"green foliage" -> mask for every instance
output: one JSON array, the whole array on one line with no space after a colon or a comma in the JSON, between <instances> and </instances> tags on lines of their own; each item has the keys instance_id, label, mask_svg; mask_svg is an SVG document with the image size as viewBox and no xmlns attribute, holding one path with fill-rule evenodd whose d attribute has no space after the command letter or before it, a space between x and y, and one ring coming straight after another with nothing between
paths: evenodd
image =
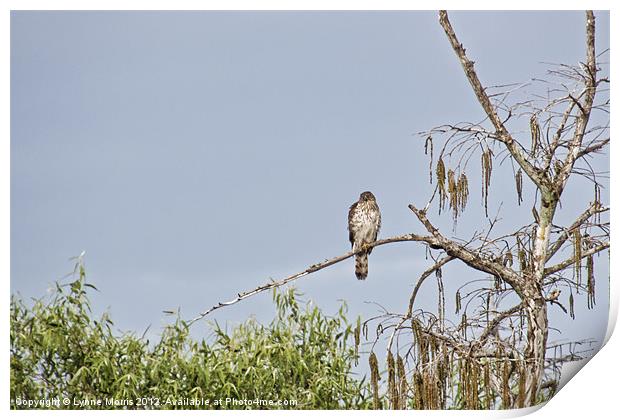
<instances>
[{"instance_id":1,"label":"green foliage","mask_svg":"<svg viewBox=\"0 0 620 420\"><path fill-rule=\"evenodd\" d=\"M111 321L105 313L99 320L93 320L86 289L95 287L86 283L83 266L79 264L79 278L66 286L59 286L47 303L41 300L28 307L13 295L11 299L10 361L11 408L28 408L16 401L60 399L60 408L80 408L77 402L89 401L93 408L291 408L309 409L370 408L372 402L367 383L352 372L352 366L358 359L356 346L348 344L354 339L354 328L347 322L344 305L335 317L324 316L318 308L308 304L301 307L293 289L273 295L277 313L268 327L250 319L228 333L216 323L212 326L211 339L197 341L191 337L188 324L180 319L165 328L159 342L151 345L145 338L130 334L113 334ZM282 402L281 406L265 405L269 400ZM253 401L250 405L232 403L244 400ZM67 406L61 402L66 397L72 402ZM204 405L193 405L190 399Z\"/></svg>"}]
</instances>

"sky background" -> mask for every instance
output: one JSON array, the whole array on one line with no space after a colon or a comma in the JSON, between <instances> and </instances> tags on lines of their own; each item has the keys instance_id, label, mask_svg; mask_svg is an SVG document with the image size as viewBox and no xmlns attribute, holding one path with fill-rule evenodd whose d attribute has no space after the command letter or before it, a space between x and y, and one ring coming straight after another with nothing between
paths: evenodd
<instances>
[{"instance_id":1,"label":"sky background","mask_svg":"<svg viewBox=\"0 0 620 420\"><path fill-rule=\"evenodd\" d=\"M280 278L350 250L346 224L348 208L364 190L372 190L384 215L380 237L424 231L406 205L424 206L431 195L423 137L415 134L441 124L482 120L483 113L433 12L11 12L11 291L25 298L44 296L51 285L73 269L69 258L85 250L88 280L100 290L91 296L96 314L108 309L118 330L157 333L171 320L161 311L180 308L183 318L191 318L213 305L275 278ZM584 12L453 12L449 17L485 85L525 82L544 75L549 63L576 63L584 60ZM298 289L327 313L335 313L342 299L347 302L351 318L377 316L376 302L395 312L404 312L416 278L428 266L422 245L407 243L378 247L370 257L368 281L356 281L352 259L295 282ZM588 312L584 299L577 299L575 322L554 306L550 308L550 323L564 332L550 334L550 340L603 336L606 327L608 270L603 260L598 266L597 309ZM502 230L531 221L532 195L518 208L510 167L493 172L489 214L495 214L501 204ZM450 213L430 212L431 221L460 238L481 227L479 165L471 164L470 174L470 204L453 233ZM251 316L267 321L275 311L268 292L209 316L231 326ZM580 183L570 183L557 221L567 224L588 205ZM444 271L450 314L456 286L477 276L458 262ZM609 47L609 14L597 13L597 52ZM437 300L433 281L421 288L420 303L431 311ZM597 169L609 170L606 156L594 161ZM192 330L197 336L206 331L202 323ZM526 142L529 134L516 132Z\"/></svg>"}]
</instances>

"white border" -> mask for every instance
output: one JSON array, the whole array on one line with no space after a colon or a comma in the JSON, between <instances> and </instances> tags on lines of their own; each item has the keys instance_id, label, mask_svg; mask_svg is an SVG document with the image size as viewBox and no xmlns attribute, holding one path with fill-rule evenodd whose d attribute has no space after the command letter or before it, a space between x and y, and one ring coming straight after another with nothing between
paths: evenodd
<instances>
[{"instance_id":1,"label":"white border","mask_svg":"<svg viewBox=\"0 0 620 420\"><path fill-rule=\"evenodd\" d=\"M9 339L8 298L10 294L9 278L10 248L10 212L9 199L10 177L10 95L10 10L178 10L405 10L436 10L440 8L464 10L464 5L468 6L467 10L553 10L561 6L561 10L582 10L588 7L599 11L612 9L612 1L578 1L574 0L559 2L535 0L507 1L457 1L417 2L398 0L371 1L367 0L300 0L296 1L274 0L239 0L219 1L177 0L125 1L115 0L86 2L73 0L57 1L29 0L18 1L10 0L3 2L4 12L0 21L0 47L2 63L0 70L5 94L0 115L0 126L3 132L0 153L0 195L3 199L3 204L0 208L0 231L3 239L0 243L0 266L3 272L4 299L2 305L3 318L0 322L5 339L5 350L2 354L0 371L4 380L0 386L3 408L8 411L9 381ZM541 410L534 413L531 418L542 418L551 415L564 418L606 418L614 409L617 398L615 382L619 377L617 354L619 349L618 337L609 340L617 319L619 295L617 286L612 280L610 288L610 313L606 338L609 342L578 376L578 380L573 380ZM410 417L417 414L426 417L474 417L497 418L512 417L530 413L532 409L506 412L389 412L390 417ZM297 412L294 416L335 415L353 415L364 419L387 414L374 412L337 412L325 413L307 412ZM42 415L53 417L60 416L64 417L83 416L84 412L30 412L9 412L14 416L38 417ZM208 413L213 417L263 416L261 412L228 412ZM117 412L114 416L166 416L164 412ZM615 36L615 15L612 10L610 28L612 49ZM612 215L617 203L616 188L612 186L611 199ZM612 262L610 273L612 279L616 279L617 263ZM616 66L611 64L611 80L616 80ZM96 417L106 415L102 410L87 414ZM270 412L269 417L277 417L290 414ZM611 151L612 164L617 161L613 145ZM185 415L205 416L202 411ZM611 102L616 103L613 89ZM616 131L612 122L612 133Z\"/></svg>"}]
</instances>

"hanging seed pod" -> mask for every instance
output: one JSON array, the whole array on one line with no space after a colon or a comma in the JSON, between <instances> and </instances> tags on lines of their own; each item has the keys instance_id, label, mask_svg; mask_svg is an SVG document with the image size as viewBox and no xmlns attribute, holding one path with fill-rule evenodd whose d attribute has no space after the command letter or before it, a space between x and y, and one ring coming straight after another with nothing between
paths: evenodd
<instances>
[{"instance_id":1,"label":"hanging seed pod","mask_svg":"<svg viewBox=\"0 0 620 420\"><path fill-rule=\"evenodd\" d=\"M488 218L488 192L490 184L491 179L492 167L492 161L493 153L491 149L487 149L481 154L482 178L482 196L484 200L485 214Z\"/></svg>"},{"instance_id":2,"label":"hanging seed pod","mask_svg":"<svg viewBox=\"0 0 620 420\"><path fill-rule=\"evenodd\" d=\"M442 379L444 383L444 386L447 382L448 376L449 375L451 370L450 357L450 350L446 342L442 342L442 350L441 352L443 360L442 363L443 368L442 375Z\"/></svg>"},{"instance_id":3,"label":"hanging seed pod","mask_svg":"<svg viewBox=\"0 0 620 420\"><path fill-rule=\"evenodd\" d=\"M387 358L388 372L388 392L390 403L390 408L395 409L399 406L398 401L398 391L396 385L396 379L395 364L393 354L388 350Z\"/></svg>"},{"instance_id":4,"label":"hanging seed pod","mask_svg":"<svg viewBox=\"0 0 620 420\"><path fill-rule=\"evenodd\" d=\"M523 247L519 247L518 251L518 255L519 259L521 273L523 273L527 271L528 266L526 253Z\"/></svg>"},{"instance_id":5,"label":"hanging seed pod","mask_svg":"<svg viewBox=\"0 0 620 420\"><path fill-rule=\"evenodd\" d=\"M527 254L527 261L528 267L533 267L534 265L534 254L533 249L534 241L531 239L536 236L536 229L537 228L533 227L531 236L528 236L529 253L528 251Z\"/></svg>"},{"instance_id":6,"label":"hanging seed pod","mask_svg":"<svg viewBox=\"0 0 620 420\"><path fill-rule=\"evenodd\" d=\"M429 384L431 400L431 406L433 410L439 409L439 391L438 384L439 382L436 376L435 372L431 371L428 376L429 376Z\"/></svg>"},{"instance_id":7,"label":"hanging seed pod","mask_svg":"<svg viewBox=\"0 0 620 420\"><path fill-rule=\"evenodd\" d=\"M447 196L445 181L446 181L446 172L445 165L442 158L440 157L437 163L436 168L437 183L439 192L439 198L440 202L439 207L439 212L445 208L445 203Z\"/></svg>"},{"instance_id":8,"label":"hanging seed pod","mask_svg":"<svg viewBox=\"0 0 620 420\"><path fill-rule=\"evenodd\" d=\"M515 176L516 190L517 191L518 205L522 204L523 198L523 181L522 172L521 168L519 168Z\"/></svg>"},{"instance_id":9,"label":"hanging seed pod","mask_svg":"<svg viewBox=\"0 0 620 420\"><path fill-rule=\"evenodd\" d=\"M458 196L457 185L454 172L451 168L450 170L449 168L447 176L448 184L449 202L449 206L453 211L453 217L456 222L458 214Z\"/></svg>"},{"instance_id":10,"label":"hanging seed pod","mask_svg":"<svg viewBox=\"0 0 620 420\"><path fill-rule=\"evenodd\" d=\"M532 140L531 145L530 156L535 156L538 150L540 142L540 127L537 119L536 114L533 114L530 119L531 139Z\"/></svg>"},{"instance_id":11,"label":"hanging seed pod","mask_svg":"<svg viewBox=\"0 0 620 420\"><path fill-rule=\"evenodd\" d=\"M484 408L488 410L491 409L491 405L494 399L491 384L490 362L488 361L484 364L483 373L483 383L485 395L484 402Z\"/></svg>"},{"instance_id":12,"label":"hanging seed pod","mask_svg":"<svg viewBox=\"0 0 620 420\"><path fill-rule=\"evenodd\" d=\"M501 365L503 369L501 388L502 396L502 405L505 410L511 408L510 385L510 361L506 358Z\"/></svg>"},{"instance_id":13,"label":"hanging seed pod","mask_svg":"<svg viewBox=\"0 0 620 420\"><path fill-rule=\"evenodd\" d=\"M525 408L526 386L526 373L525 371L526 367L524 361L519 361L518 364L519 368L518 369L519 380L517 400L517 408Z\"/></svg>"},{"instance_id":14,"label":"hanging seed pod","mask_svg":"<svg viewBox=\"0 0 620 420\"><path fill-rule=\"evenodd\" d=\"M430 134L426 139L425 141L424 150L425 155L428 155L429 149L432 157L433 144L432 141L432 137Z\"/></svg>"},{"instance_id":15,"label":"hanging seed pod","mask_svg":"<svg viewBox=\"0 0 620 420\"><path fill-rule=\"evenodd\" d=\"M600 187L596 182L594 185L594 204L596 205L597 209L601 207L601 194ZM594 217L594 223L601 223L601 218L600 220L601 215L600 213L596 213Z\"/></svg>"},{"instance_id":16,"label":"hanging seed pod","mask_svg":"<svg viewBox=\"0 0 620 420\"><path fill-rule=\"evenodd\" d=\"M424 391L424 380L420 371L416 371L413 378L414 390L414 408L420 410L425 409Z\"/></svg>"},{"instance_id":17,"label":"hanging seed pod","mask_svg":"<svg viewBox=\"0 0 620 420\"><path fill-rule=\"evenodd\" d=\"M458 358L457 361L456 372L457 378L456 382L458 385L457 394L462 400L464 393L465 395L464 388L465 390L466 379L465 381L466 376L464 364L464 360L462 358Z\"/></svg>"},{"instance_id":18,"label":"hanging seed pod","mask_svg":"<svg viewBox=\"0 0 620 420\"><path fill-rule=\"evenodd\" d=\"M433 164L433 144L432 137L430 134L426 139L425 143L424 150L425 155L428 155L430 151L429 166L429 181L432 186L433 180L432 166Z\"/></svg>"},{"instance_id":19,"label":"hanging seed pod","mask_svg":"<svg viewBox=\"0 0 620 420\"><path fill-rule=\"evenodd\" d=\"M430 344L427 335L423 331L421 325L419 328L419 334L420 332L418 343L419 347L418 351L421 363L424 367L429 363L430 355Z\"/></svg>"},{"instance_id":20,"label":"hanging seed pod","mask_svg":"<svg viewBox=\"0 0 620 420\"><path fill-rule=\"evenodd\" d=\"M463 387L463 398L466 410L470 408L470 385L469 364L467 359L464 359L461 365L462 372L461 379Z\"/></svg>"},{"instance_id":21,"label":"hanging seed pod","mask_svg":"<svg viewBox=\"0 0 620 420\"><path fill-rule=\"evenodd\" d=\"M466 313L463 313L461 321L461 328L464 339L467 340L467 318Z\"/></svg>"},{"instance_id":22,"label":"hanging seed pod","mask_svg":"<svg viewBox=\"0 0 620 420\"><path fill-rule=\"evenodd\" d=\"M420 347L421 335L418 321L414 318L412 318L411 323L412 333L412 337L413 345L417 344L418 352L418 356L420 353L419 351Z\"/></svg>"},{"instance_id":23,"label":"hanging seed pod","mask_svg":"<svg viewBox=\"0 0 620 420\"><path fill-rule=\"evenodd\" d=\"M430 341L430 347L429 345L430 353L430 359L433 360L437 354L439 350L439 343L435 336L430 336L429 343Z\"/></svg>"},{"instance_id":24,"label":"hanging seed pod","mask_svg":"<svg viewBox=\"0 0 620 420\"><path fill-rule=\"evenodd\" d=\"M520 328L518 329L519 335L519 339L520 341L523 340L523 335L526 328L525 322L526 320L526 318L523 310L521 309L519 312L519 316Z\"/></svg>"},{"instance_id":25,"label":"hanging seed pod","mask_svg":"<svg viewBox=\"0 0 620 420\"><path fill-rule=\"evenodd\" d=\"M477 387L478 383L478 371L474 360L468 360L468 374L469 378L468 389L468 393L467 402L468 400L467 409L477 409L478 399L478 391Z\"/></svg>"},{"instance_id":26,"label":"hanging seed pod","mask_svg":"<svg viewBox=\"0 0 620 420\"><path fill-rule=\"evenodd\" d=\"M456 180L454 176L454 172L452 169L448 169L448 193L452 196L453 194L456 198Z\"/></svg>"},{"instance_id":27,"label":"hanging seed pod","mask_svg":"<svg viewBox=\"0 0 620 420\"><path fill-rule=\"evenodd\" d=\"M575 319L574 304L574 297L572 291L571 292L569 296L569 313L572 319Z\"/></svg>"},{"instance_id":28,"label":"hanging seed pod","mask_svg":"<svg viewBox=\"0 0 620 420\"><path fill-rule=\"evenodd\" d=\"M453 349L450 349L449 354L447 351L445 358L445 363L448 368L446 372L446 384L452 384L456 382L456 378L457 374L456 369L454 369L454 365L455 367L457 362L456 362L454 354L455 353ZM450 399L454 400L455 396L455 387L451 386L449 387L445 386L446 394L445 392L445 397L448 398L448 392Z\"/></svg>"},{"instance_id":29,"label":"hanging seed pod","mask_svg":"<svg viewBox=\"0 0 620 420\"><path fill-rule=\"evenodd\" d=\"M441 191L445 191L445 184L446 174L445 165L443 159L440 157L437 163L436 168L436 172L437 180L439 187Z\"/></svg>"},{"instance_id":30,"label":"hanging seed pod","mask_svg":"<svg viewBox=\"0 0 620 420\"><path fill-rule=\"evenodd\" d=\"M461 297L460 290L457 290L455 298L456 305L456 309L455 314L457 314L460 312L461 308Z\"/></svg>"},{"instance_id":31,"label":"hanging seed pod","mask_svg":"<svg viewBox=\"0 0 620 420\"><path fill-rule=\"evenodd\" d=\"M574 261L574 272L577 280L577 284L581 286L581 270L582 248L582 240L581 233L578 227L573 233L573 239Z\"/></svg>"},{"instance_id":32,"label":"hanging seed pod","mask_svg":"<svg viewBox=\"0 0 620 420\"><path fill-rule=\"evenodd\" d=\"M445 382L446 368L447 368L444 363L444 352L443 341L440 345L441 349L438 351L438 355L435 359L435 365L436 375L440 384L439 387L442 388L442 384Z\"/></svg>"},{"instance_id":33,"label":"hanging seed pod","mask_svg":"<svg viewBox=\"0 0 620 420\"><path fill-rule=\"evenodd\" d=\"M591 309L595 306L595 289L594 266L594 260L593 255L589 255L586 262L587 268L587 286L588 308Z\"/></svg>"},{"instance_id":34,"label":"hanging seed pod","mask_svg":"<svg viewBox=\"0 0 620 420\"><path fill-rule=\"evenodd\" d=\"M469 195L468 180L466 175L467 174L463 173L459 176L457 184L458 200L459 211L462 213L466 207Z\"/></svg>"},{"instance_id":35,"label":"hanging seed pod","mask_svg":"<svg viewBox=\"0 0 620 420\"><path fill-rule=\"evenodd\" d=\"M406 409L407 399L408 395L408 386L404 364L403 358L399 355L397 357L397 374L398 378L399 394L400 409Z\"/></svg>"},{"instance_id":36,"label":"hanging seed pod","mask_svg":"<svg viewBox=\"0 0 620 420\"><path fill-rule=\"evenodd\" d=\"M424 371L423 374L424 397L425 403L425 409L433 409L434 405L433 380L432 375L428 371Z\"/></svg>"},{"instance_id":37,"label":"hanging seed pod","mask_svg":"<svg viewBox=\"0 0 620 420\"><path fill-rule=\"evenodd\" d=\"M379 397L379 387L378 383L380 379L378 365L378 361L376 356L374 352L371 352L369 358L369 362L371 377L371 385L373 393L373 401L374 409L381 409L381 405Z\"/></svg>"},{"instance_id":38,"label":"hanging seed pod","mask_svg":"<svg viewBox=\"0 0 620 420\"><path fill-rule=\"evenodd\" d=\"M435 271L438 288L438 308L439 322L442 329L444 325L445 315L445 299L444 288L442 278L442 272L440 267Z\"/></svg>"},{"instance_id":39,"label":"hanging seed pod","mask_svg":"<svg viewBox=\"0 0 620 420\"><path fill-rule=\"evenodd\" d=\"M486 295L486 306L485 310L486 314L486 319L487 325L489 322L489 315L491 308L491 299L492 295L489 291Z\"/></svg>"},{"instance_id":40,"label":"hanging seed pod","mask_svg":"<svg viewBox=\"0 0 620 420\"><path fill-rule=\"evenodd\" d=\"M422 325L420 323L417 319L413 318L411 324L412 324L413 338L415 344L417 342L418 361L423 365L426 365L428 362L428 341L422 329Z\"/></svg>"},{"instance_id":41,"label":"hanging seed pod","mask_svg":"<svg viewBox=\"0 0 620 420\"><path fill-rule=\"evenodd\" d=\"M470 364L470 409L479 409L479 373L480 369L476 361L471 359Z\"/></svg>"}]
</instances>

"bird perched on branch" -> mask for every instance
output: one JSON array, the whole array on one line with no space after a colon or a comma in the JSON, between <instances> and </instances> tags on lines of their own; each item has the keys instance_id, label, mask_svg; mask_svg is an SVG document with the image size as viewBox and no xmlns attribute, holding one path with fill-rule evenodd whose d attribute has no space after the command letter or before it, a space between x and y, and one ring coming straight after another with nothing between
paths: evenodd
<instances>
[{"instance_id":1,"label":"bird perched on branch","mask_svg":"<svg viewBox=\"0 0 620 420\"><path fill-rule=\"evenodd\" d=\"M381 214L374 195L371 192L367 191L360 194L360 199L350 207L348 215L348 222L349 238L354 252L358 252L355 256L355 272L356 276L359 280L363 280L367 277L368 271L368 256L372 251L372 247L367 247L366 245L376 241L381 225Z\"/></svg>"}]
</instances>

